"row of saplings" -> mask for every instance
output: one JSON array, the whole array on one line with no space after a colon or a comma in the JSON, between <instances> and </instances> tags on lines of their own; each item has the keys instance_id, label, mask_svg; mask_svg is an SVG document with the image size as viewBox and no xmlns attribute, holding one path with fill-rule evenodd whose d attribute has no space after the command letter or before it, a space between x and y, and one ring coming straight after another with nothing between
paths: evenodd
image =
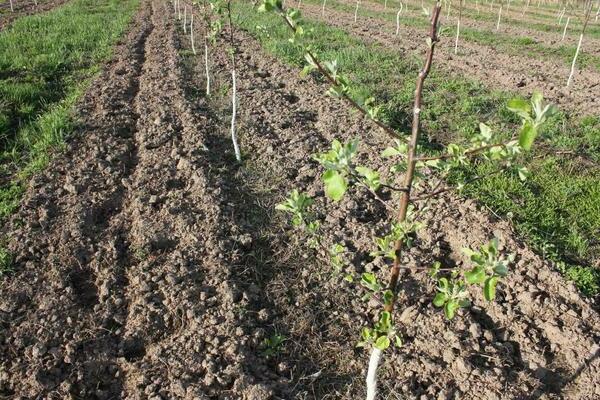
<instances>
[{"instance_id":1,"label":"row of saplings","mask_svg":"<svg viewBox=\"0 0 600 400\"><path fill-rule=\"evenodd\" d=\"M373 325L362 328L358 345L371 350L366 381L368 400L375 400L377 391L377 371L384 351L392 345L401 346L402 340L394 325L393 311L396 303L399 277L403 268L415 273L418 268L401 265L401 254L412 246L415 233L424 227L421 217L429 202L445 192L462 189L466 185L494 174L516 174L524 181L530 172L519 164L523 153L529 151L547 118L555 112L555 107L543 103L542 95L536 92L529 101L514 99L508 103L508 108L521 118L522 124L514 136L507 140L499 140L489 127L481 122L479 132L468 145L450 144L437 155L424 155L419 144L423 87L432 65L434 51L438 40L439 18L442 7L440 1L429 11L430 27L425 60L417 78L412 116L412 130L409 137L402 136L379 118L379 110L371 97L358 99L350 95L351 81L338 70L337 61L323 61L310 45L310 35L304 25L298 10L284 7L281 0L264 0L257 8L257 12L270 12L280 17L289 29L291 41L302 47L307 62L304 73L320 73L330 85L328 94L339 98L370 120L389 135L393 144L382 151L381 157L389 161L391 176L397 175L400 183L384 182L378 171L354 162L359 143L355 140L345 143L335 140L331 144L331 150L313 156L323 166L322 180L326 196L335 202L341 200L347 191L360 186L397 215L389 224L386 236L374 238L373 256L388 259L390 263L389 276L385 284L381 283L374 273L364 272L358 280L371 297L379 298L381 307ZM464 249L472 263L467 269L445 268L438 262L431 266L429 275L437 282L437 292L433 297L433 304L442 309L447 319L452 319L461 308L470 307L468 286L481 286L483 297L490 302L494 299L497 285L508 273L510 264L514 261L514 255L502 255L498 249L498 239L494 238L476 250ZM183 23L184 31L191 35L192 50L196 55L193 22L196 11L202 11L206 32L204 36L204 55L207 97L211 94L209 70L209 47L216 42L225 22L229 23L229 32L225 35L231 56L232 82L232 109L231 132L236 157L239 163L241 158L235 130L236 94L236 57L230 2L224 3L218 0L208 0L201 3L181 6L180 0L173 0L175 15ZM294 228L302 232L313 247L325 247L329 262L338 268L342 267L342 254L346 251L342 243L325 244L320 236L321 222L314 218L315 200L294 189L285 201L276 208L289 214ZM489 163L491 172L485 175L466 178L456 178L466 174L455 174L476 163ZM396 194L385 201L379 194L382 189ZM348 281L355 281L353 276L345 276Z\"/></svg>"}]
</instances>

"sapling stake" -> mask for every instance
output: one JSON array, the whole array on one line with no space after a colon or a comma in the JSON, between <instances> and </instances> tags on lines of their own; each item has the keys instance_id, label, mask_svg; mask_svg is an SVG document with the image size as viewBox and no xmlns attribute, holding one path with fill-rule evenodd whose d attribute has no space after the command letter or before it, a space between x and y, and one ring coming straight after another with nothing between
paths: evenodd
<instances>
[{"instance_id":1,"label":"sapling stake","mask_svg":"<svg viewBox=\"0 0 600 400\"><path fill-rule=\"evenodd\" d=\"M403 5L404 4L400 3L400 8L398 12L397 11L396 20L396 33L397 37L399 35L400 25L400 15L402 11L403 7Z\"/></svg>"},{"instance_id":2,"label":"sapling stake","mask_svg":"<svg viewBox=\"0 0 600 400\"><path fill-rule=\"evenodd\" d=\"M14 12L13 1L14 0L10 0L10 6L11 12Z\"/></svg>"},{"instance_id":3,"label":"sapling stake","mask_svg":"<svg viewBox=\"0 0 600 400\"><path fill-rule=\"evenodd\" d=\"M502 5L500 5L498 16L497 24L496 29L497 30L499 30L501 18L502 10Z\"/></svg>"},{"instance_id":4,"label":"sapling stake","mask_svg":"<svg viewBox=\"0 0 600 400\"><path fill-rule=\"evenodd\" d=\"M326 1L327 0L323 0L322 7L322 17L324 18L325 11Z\"/></svg>"},{"instance_id":5,"label":"sapling stake","mask_svg":"<svg viewBox=\"0 0 600 400\"><path fill-rule=\"evenodd\" d=\"M357 0L356 3L355 11L354 16L354 21L356 24L357 20L357 17L359 5L359 1L361 0Z\"/></svg>"},{"instance_id":6,"label":"sapling stake","mask_svg":"<svg viewBox=\"0 0 600 400\"><path fill-rule=\"evenodd\" d=\"M528 9L530 4L530 2L531 0L528 0L524 9L523 10L522 14L523 16Z\"/></svg>"},{"instance_id":7,"label":"sapling stake","mask_svg":"<svg viewBox=\"0 0 600 400\"><path fill-rule=\"evenodd\" d=\"M177 0L177 6L178 20L181 20L181 13L180 0Z\"/></svg>"},{"instance_id":8,"label":"sapling stake","mask_svg":"<svg viewBox=\"0 0 600 400\"><path fill-rule=\"evenodd\" d=\"M183 25L183 29L184 33L187 33L187 5L184 5L184 12Z\"/></svg>"},{"instance_id":9,"label":"sapling stake","mask_svg":"<svg viewBox=\"0 0 600 400\"><path fill-rule=\"evenodd\" d=\"M457 54L458 50L458 45L460 33L460 28L462 15L463 1L464 0L459 0L459 15L457 21L457 29L455 43L455 54Z\"/></svg>"},{"instance_id":10,"label":"sapling stake","mask_svg":"<svg viewBox=\"0 0 600 400\"><path fill-rule=\"evenodd\" d=\"M558 23L560 27L560 24L561 26L562 20L566 11L566 8L564 8L562 12L561 12L559 16L559 20Z\"/></svg>"},{"instance_id":11,"label":"sapling stake","mask_svg":"<svg viewBox=\"0 0 600 400\"><path fill-rule=\"evenodd\" d=\"M231 138L233 143L236 160L241 163L241 155L236 133L236 123L237 101L236 72L236 48L233 31L234 28L232 20L231 5L231 0L228 0L227 5L229 28L229 43L231 52L232 72L231 70L232 80L232 106L231 129Z\"/></svg>"},{"instance_id":12,"label":"sapling stake","mask_svg":"<svg viewBox=\"0 0 600 400\"><path fill-rule=\"evenodd\" d=\"M592 4L590 1L585 13L584 22L576 50L574 57L572 61L570 73L567 82L567 88L571 85L575 70L577 58L581 49L582 41L591 16Z\"/></svg>"},{"instance_id":13,"label":"sapling stake","mask_svg":"<svg viewBox=\"0 0 600 400\"><path fill-rule=\"evenodd\" d=\"M193 53L195 56L197 54L195 46L194 33L194 25L193 27L194 21L194 15L193 8L191 14L190 29L190 33L191 45Z\"/></svg>"},{"instance_id":14,"label":"sapling stake","mask_svg":"<svg viewBox=\"0 0 600 400\"><path fill-rule=\"evenodd\" d=\"M211 85L209 69L208 45L208 38L205 34L204 43L204 58L205 64L206 86L206 97L210 96L210 91Z\"/></svg>"},{"instance_id":15,"label":"sapling stake","mask_svg":"<svg viewBox=\"0 0 600 400\"><path fill-rule=\"evenodd\" d=\"M561 41L564 41L567 30L570 20L570 15L567 19L563 32L562 36Z\"/></svg>"},{"instance_id":16,"label":"sapling stake","mask_svg":"<svg viewBox=\"0 0 600 400\"><path fill-rule=\"evenodd\" d=\"M403 187L407 189L401 193L400 206L397 219L401 225L406 221L412 186L415 174L416 166L416 154L420 131L420 116L422 105L422 96L424 83L430 71L433 60L435 46L438 40L437 32L438 26L438 21L441 10L441 3L438 1L435 7L431 18L430 31L428 41L428 48L424 65L417 78L413 108L413 115L411 137L408 146L408 158ZM397 292L398 280L401 268L400 267L403 239L398 239L394 245L394 256L393 265L391 269L388 288L392 295L391 300L384 305L384 312L391 313L397 298ZM377 392L377 372L382 354L382 350L376 347L372 347L367 375L367 400L374 400Z\"/></svg>"}]
</instances>

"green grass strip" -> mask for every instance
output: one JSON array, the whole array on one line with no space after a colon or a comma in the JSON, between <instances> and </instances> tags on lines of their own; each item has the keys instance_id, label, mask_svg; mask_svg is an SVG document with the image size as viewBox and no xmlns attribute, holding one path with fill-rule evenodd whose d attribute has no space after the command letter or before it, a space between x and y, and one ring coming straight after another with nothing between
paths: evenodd
<instances>
[{"instance_id":1,"label":"green grass strip","mask_svg":"<svg viewBox=\"0 0 600 400\"><path fill-rule=\"evenodd\" d=\"M45 167L49 160L51 151L59 149L74 127L72 109L89 84L92 76L98 71L101 63L110 57L113 45L124 32L139 3L139 0L74 0L68 4L44 14L19 18L0 34L0 220L4 220L16 209L28 178Z\"/></svg>"},{"instance_id":2,"label":"green grass strip","mask_svg":"<svg viewBox=\"0 0 600 400\"><path fill-rule=\"evenodd\" d=\"M575 45L548 46L536 42L534 38L524 37L516 37L505 33L468 27L464 23L461 29L461 39L470 42L493 47L506 53L515 56L540 58L550 60L561 59L566 66L570 66L576 50ZM577 64L578 68L589 68L600 72L600 57L583 50L578 57ZM401 27L406 26L424 30L428 30L429 22L426 16L410 16L403 14L400 20ZM363 8L359 10L359 16L374 18L396 23L396 15L393 10L380 12ZM333 0L329 0L326 7L353 15L355 10L353 6ZM442 25L442 36L455 37L456 33L456 26L455 22L448 26L444 21ZM318 5L320 0L304 0L305 3Z\"/></svg>"},{"instance_id":3,"label":"green grass strip","mask_svg":"<svg viewBox=\"0 0 600 400\"><path fill-rule=\"evenodd\" d=\"M557 263L558 268L586 294L595 295L600 292L600 274L591 266L600 259L600 244L595 238L600 237L600 171L596 164L600 158L600 115L575 119L563 112L551 119L543 135L542 143L549 148L542 159L530 158L527 167L532 171L532 177L526 184L512 176L499 176L479 181L466 192L498 214L511 218L518 232L540 253ZM354 96L374 95L383 108L383 119L400 131L409 132L415 82L422 60L400 54L382 46L363 42L342 30L311 20L306 26L314 31L311 40L317 53L325 60L337 59L342 72L351 76ZM497 132L507 137L518 129L518 121L505 105L514 95L508 92L490 90L480 83L463 77L452 76L434 66L424 92L423 131L430 143L466 140L477 132L479 122L485 122ZM290 64L300 67L305 62L301 49L288 41L289 31L275 15L257 13L248 4L236 3L240 26L258 38L266 50ZM586 154L593 162L587 164L552 155L553 147ZM482 165L466 174L475 175L487 166ZM261 34L266 29L268 36Z\"/></svg>"}]
</instances>

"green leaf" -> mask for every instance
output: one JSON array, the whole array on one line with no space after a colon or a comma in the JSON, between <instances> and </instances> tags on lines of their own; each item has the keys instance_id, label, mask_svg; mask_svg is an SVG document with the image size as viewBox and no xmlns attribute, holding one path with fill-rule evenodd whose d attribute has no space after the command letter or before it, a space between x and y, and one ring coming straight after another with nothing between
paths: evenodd
<instances>
[{"instance_id":1,"label":"green leaf","mask_svg":"<svg viewBox=\"0 0 600 400\"><path fill-rule=\"evenodd\" d=\"M460 307L460 304L455 300L450 300L445 304L444 311L445 315L447 319L452 320L455 315L456 310Z\"/></svg>"},{"instance_id":2,"label":"green leaf","mask_svg":"<svg viewBox=\"0 0 600 400\"><path fill-rule=\"evenodd\" d=\"M449 287L449 282L447 278L443 277L438 280L438 284L439 283L441 289L445 291L447 291Z\"/></svg>"},{"instance_id":3,"label":"green leaf","mask_svg":"<svg viewBox=\"0 0 600 400\"><path fill-rule=\"evenodd\" d=\"M483 123L480 123L479 125L481 136L485 138L486 140L490 140L492 137L492 133L491 128L487 125Z\"/></svg>"},{"instance_id":4,"label":"green leaf","mask_svg":"<svg viewBox=\"0 0 600 400\"><path fill-rule=\"evenodd\" d=\"M390 341L388 337L386 336L381 336L375 341L374 346L374 347L382 351L386 349L390 346Z\"/></svg>"},{"instance_id":5,"label":"green leaf","mask_svg":"<svg viewBox=\"0 0 600 400\"><path fill-rule=\"evenodd\" d=\"M519 144L522 148L526 150L530 150L534 142L537 135L537 129L534 124L528 121L524 123L519 136Z\"/></svg>"},{"instance_id":6,"label":"green leaf","mask_svg":"<svg viewBox=\"0 0 600 400\"><path fill-rule=\"evenodd\" d=\"M383 311L380 316L379 321L376 323L375 327L378 332L386 333L390 330L392 325L392 321L390 312L387 311Z\"/></svg>"},{"instance_id":7,"label":"green leaf","mask_svg":"<svg viewBox=\"0 0 600 400\"><path fill-rule=\"evenodd\" d=\"M366 272L361 275L361 283L362 285L370 290L374 291L378 291L380 288L380 286L374 273Z\"/></svg>"},{"instance_id":8,"label":"green leaf","mask_svg":"<svg viewBox=\"0 0 600 400\"><path fill-rule=\"evenodd\" d=\"M519 167L517 170L518 175L521 181L526 181L528 178L530 174L529 170L525 167Z\"/></svg>"},{"instance_id":9,"label":"green leaf","mask_svg":"<svg viewBox=\"0 0 600 400\"><path fill-rule=\"evenodd\" d=\"M401 337L397 335L394 336L395 346L399 348L402 346L402 343L403 345Z\"/></svg>"},{"instance_id":10,"label":"green leaf","mask_svg":"<svg viewBox=\"0 0 600 400\"><path fill-rule=\"evenodd\" d=\"M499 263L495 266L494 271L494 273L502 277L506 276L508 274L508 270L507 266L503 263Z\"/></svg>"},{"instance_id":11,"label":"green leaf","mask_svg":"<svg viewBox=\"0 0 600 400\"><path fill-rule=\"evenodd\" d=\"M366 183L370 189L375 190L379 189L380 183L380 176L378 172L376 172L369 168L360 166L358 166L354 169L360 174L365 177Z\"/></svg>"},{"instance_id":12,"label":"green leaf","mask_svg":"<svg viewBox=\"0 0 600 400\"><path fill-rule=\"evenodd\" d=\"M496 286L498 281L498 277L494 276L489 278L485 281L485 282L483 290L484 296L487 301L491 301L494 300L496 292Z\"/></svg>"},{"instance_id":13,"label":"green leaf","mask_svg":"<svg viewBox=\"0 0 600 400\"><path fill-rule=\"evenodd\" d=\"M275 207L276 210L284 211L288 211L292 210L292 206L291 208L289 205L282 203L281 204L277 204Z\"/></svg>"},{"instance_id":14,"label":"green leaf","mask_svg":"<svg viewBox=\"0 0 600 400\"><path fill-rule=\"evenodd\" d=\"M508 109L522 117L526 119L530 117L531 109L531 105L527 100L516 98L509 101L507 105Z\"/></svg>"},{"instance_id":15,"label":"green leaf","mask_svg":"<svg viewBox=\"0 0 600 400\"><path fill-rule=\"evenodd\" d=\"M381 154L381 157L386 158L402 154L395 148L391 147L387 147Z\"/></svg>"},{"instance_id":16,"label":"green leaf","mask_svg":"<svg viewBox=\"0 0 600 400\"><path fill-rule=\"evenodd\" d=\"M327 170L322 177L325 187L325 192L328 197L335 201L339 201L343 196L347 188L347 183L343 176L338 172L334 170Z\"/></svg>"},{"instance_id":17,"label":"green leaf","mask_svg":"<svg viewBox=\"0 0 600 400\"><path fill-rule=\"evenodd\" d=\"M437 307L441 307L444 306L444 305L448 299L448 295L445 293L440 293L438 292L433 300L433 304Z\"/></svg>"},{"instance_id":18,"label":"green leaf","mask_svg":"<svg viewBox=\"0 0 600 400\"><path fill-rule=\"evenodd\" d=\"M389 290L384 291L383 294L384 303L385 305L389 305L392 304L393 299L393 295L392 291L388 289Z\"/></svg>"},{"instance_id":19,"label":"green leaf","mask_svg":"<svg viewBox=\"0 0 600 400\"><path fill-rule=\"evenodd\" d=\"M464 273L466 280L469 284L480 284L484 282L486 278L485 270L480 266L476 266L471 270Z\"/></svg>"}]
</instances>

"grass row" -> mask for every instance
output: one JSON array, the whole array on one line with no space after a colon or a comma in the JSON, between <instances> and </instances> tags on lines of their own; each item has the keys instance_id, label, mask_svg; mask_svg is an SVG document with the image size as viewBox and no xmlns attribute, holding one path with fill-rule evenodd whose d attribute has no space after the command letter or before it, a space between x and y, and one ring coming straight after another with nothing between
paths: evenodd
<instances>
[{"instance_id":1,"label":"grass row","mask_svg":"<svg viewBox=\"0 0 600 400\"><path fill-rule=\"evenodd\" d=\"M87 86L91 77L99 70L100 63L109 57L112 46L125 30L140 0L74 0L68 4L44 14L19 18L0 35L0 220L5 219L17 206L27 179L47 164L52 150L60 147L69 133L73 131L72 108Z\"/></svg>"},{"instance_id":2,"label":"grass row","mask_svg":"<svg viewBox=\"0 0 600 400\"><path fill-rule=\"evenodd\" d=\"M575 30L578 34L581 29L584 14L582 9L566 12L559 27L556 14L563 10L554 9L554 15L536 13L537 8L530 6L527 12L522 19L516 19L506 11L506 4L504 4L503 13L501 17L501 26L509 25L516 27L529 29L547 33L556 33L557 37L561 35L568 16L571 16L568 32L573 33ZM474 2L464 3L463 8L463 15L470 19L489 22L495 26L498 18L499 8L499 2L496 2L490 11L490 6L491 2L487 3L483 2L479 2L479 14ZM587 33L589 37L600 38L600 25L594 23L594 18L592 15L592 22L588 27ZM520 14L525 7L511 2L509 10L512 13L516 11ZM458 17L458 0L456 4L452 4L450 14L451 18ZM393 7L398 9L398 3L392 0L388 0L388 8ZM385 4L385 0L369 0L380 5ZM420 7L420 3L412 2L411 8ZM424 3L427 7L434 3L430 1ZM446 7L444 7L443 16L447 15ZM538 18L545 21L533 21Z\"/></svg>"},{"instance_id":3,"label":"grass row","mask_svg":"<svg viewBox=\"0 0 600 400\"><path fill-rule=\"evenodd\" d=\"M600 291L600 274L591 266L600 259L600 244L594 238L600 237L600 176L598 167L593 163L582 165L580 161L547 154L542 158L532 158L527 162L533 177L524 184L515 177L503 176L490 177L471 186L467 194L474 197L498 214L511 218L517 230L536 249L550 259L587 295L597 295ZM318 22L311 21L306 25L314 30L311 41L316 51L325 60L337 59L343 71L352 78L354 97L372 93L383 107L383 117L399 131L408 132L415 81L422 60L398 54L382 46L365 43L343 31ZM476 133L480 121L486 122L496 131L508 136L517 129L518 120L504 107L512 93L490 90L481 84L434 68L424 91L423 131L430 141L464 140ZM586 152L593 160L600 161L600 116L593 116L575 120L565 113L560 113L551 120L544 134L544 142L548 147L570 149L576 152ZM258 38L266 50L287 62L297 66L303 65L304 59L301 49L288 41L287 29L276 16L256 13L249 4L235 3L240 26ZM476 174L483 171L474 170L467 173ZM268 36L262 34L265 29L269 32Z\"/></svg>"},{"instance_id":4,"label":"grass row","mask_svg":"<svg viewBox=\"0 0 600 400\"><path fill-rule=\"evenodd\" d=\"M523 36L517 37L504 33L471 28L464 24L461 28L461 39L470 42L493 47L508 54L524 57L534 57L549 60L561 59L566 66L570 66L576 49L574 45L547 46L536 42L535 39ZM600 72L600 56L584 51L580 53L577 62L579 68L591 68ZM401 16L401 26L407 26L424 30L428 29L429 23L427 17L423 15L410 16L405 14ZM359 10L359 15L383 20L396 24L396 11L375 11L364 8ZM350 14L354 14L355 8L349 4L333 0L329 0L326 7ZM456 33L455 23L448 25L442 23L444 35L454 37ZM304 2L312 4L318 4L320 0L305 0Z\"/></svg>"}]
</instances>

